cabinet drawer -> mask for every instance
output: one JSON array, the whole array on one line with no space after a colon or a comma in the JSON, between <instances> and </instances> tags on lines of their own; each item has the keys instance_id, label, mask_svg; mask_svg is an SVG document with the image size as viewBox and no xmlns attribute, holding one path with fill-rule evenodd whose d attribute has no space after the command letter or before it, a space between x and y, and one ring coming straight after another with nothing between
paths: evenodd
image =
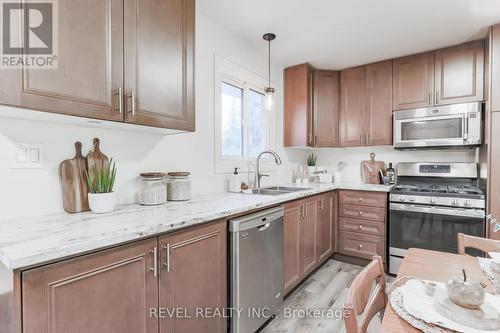
<instances>
[{"instance_id":1,"label":"cabinet drawer","mask_svg":"<svg viewBox=\"0 0 500 333\"><path fill-rule=\"evenodd\" d=\"M349 190L342 190L339 194L339 203L344 204L356 204L370 206L382 207L386 207L387 195L386 193L378 192L361 191Z\"/></svg>"},{"instance_id":2,"label":"cabinet drawer","mask_svg":"<svg viewBox=\"0 0 500 333\"><path fill-rule=\"evenodd\" d=\"M339 216L342 217L361 219L383 222L385 221L386 213L386 208L362 206L358 205L341 204L339 207Z\"/></svg>"},{"instance_id":3,"label":"cabinet drawer","mask_svg":"<svg viewBox=\"0 0 500 333\"><path fill-rule=\"evenodd\" d=\"M385 263L386 260L385 255L385 238L377 236L352 233L353 232L339 231L339 252L342 254L353 256L365 259L371 259L373 255L378 255L382 257Z\"/></svg>"},{"instance_id":4,"label":"cabinet drawer","mask_svg":"<svg viewBox=\"0 0 500 333\"><path fill-rule=\"evenodd\" d=\"M369 221L365 220L345 218L341 217L339 220L339 229L341 230L354 232L366 234L370 234L380 236L385 236L386 230L386 224L384 223Z\"/></svg>"}]
</instances>

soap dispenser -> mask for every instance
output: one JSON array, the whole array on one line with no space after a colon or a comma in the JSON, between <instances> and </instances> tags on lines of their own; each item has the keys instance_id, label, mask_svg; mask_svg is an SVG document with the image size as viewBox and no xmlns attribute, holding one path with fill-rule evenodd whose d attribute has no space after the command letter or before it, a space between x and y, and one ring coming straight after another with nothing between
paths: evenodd
<instances>
[{"instance_id":1,"label":"soap dispenser","mask_svg":"<svg viewBox=\"0 0 500 333\"><path fill-rule=\"evenodd\" d=\"M240 178L238 170L241 169L236 167L234 170L233 174L232 174L228 176L229 184L229 192L241 192L241 185Z\"/></svg>"}]
</instances>

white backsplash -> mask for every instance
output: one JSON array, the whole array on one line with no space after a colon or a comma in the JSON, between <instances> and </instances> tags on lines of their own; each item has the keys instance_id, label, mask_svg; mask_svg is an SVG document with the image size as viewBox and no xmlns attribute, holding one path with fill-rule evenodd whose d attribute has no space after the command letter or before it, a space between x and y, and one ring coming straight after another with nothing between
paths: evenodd
<instances>
[{"instance_id":1,"label":"white backsplash","mask_svg":"<svg viewBox=\"0 0 500 333\"><path fill-rule=\"evenodd\" d=\"M333 174L340 160L345 163L344 169L342 171L342 181L349 182L361 182L360 167L361 161L366 160L370 160L369 156L372 152L376 154L375 160L388 163L392 163L395 168L398 162L475 162L475 149L451 149L429 150L420 150L416 151L406 150L403 151L395 150L391 147L364 147L360 148L317 149L309 152L314 152L318 157L318 166L326 167L329 172Z\"/></svg>"}]
</instances>

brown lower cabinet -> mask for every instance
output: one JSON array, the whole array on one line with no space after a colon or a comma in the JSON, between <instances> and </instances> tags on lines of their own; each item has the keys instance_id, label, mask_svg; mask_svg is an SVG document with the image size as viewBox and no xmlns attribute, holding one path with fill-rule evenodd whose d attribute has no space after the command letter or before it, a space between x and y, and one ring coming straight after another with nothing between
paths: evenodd
<instances>
[{"instance_id":1,"label":"brown lower cabinet","mask_svg":"<svg viewBox=\"0 0 500 333\"><path fill-rule=\"evenodd\" d=\"M488 213L495 219L500 220L500 186L497 184L500 184L500 112L491 112L490 115L491 126L490 130L489 153L488 164L489 172L487 182L488 180ZM495 233L493 225L488 223L490 229L489 232L489 238L500 240L500 231Z\"/></svg>"},{"instance_id":2,"label":"brown lower cabinet","mask_svg":"<svg viewBox=\"0 0 500 333\"><path fill-rule=\"evenodd\" d=\"M36 333L53 332L76 333L84 332L101 333L117 332L124 333L189 332L226 332L226 319L206 319L194 318L194 307L204 307L221 309L226 307L227 271L226 221L220 221L119 247L42 267L22 272L21 280L22 290L22 319L23 333ZM162 309L185 308L193 318L162 319L157 316Z\"/></svg>"},{"instance_id":3,"label":"brown lower cabinet","mask_svg":"<svg viewBox=\"0 0 500 333\"><path fill-rule=\"evenodd\" d=\"M370 259L373 255L380 255L386 263L386 240L387 218L387 194L379 192L355 191L351 190L341 190L339 193L339 210L338 214L339 218L338 229L338 251L340 254L363 259Z\"/></svg>"},{"instance_id":4,"label":"brown lower cabinet","mask_svg":"<svg viewBox=\"0 0 500 333\"><path fill-rule=\"evenodd\" d=\"M284 205L285 209L284 222L284 284L285 294L289 292L322 263L328 259L333 252L334 229L333 208L333 192L314 196L308 198L291 202Z\"/></svg>"},{"instance_id":5,"label":"brown lower cabinet","mask_svg":"<svg viewBox=\"0 0 500 333\"><path fill-rule=\"evenodd\" d=\"M157 239L150 239L132 244L27 271L22 273L22 313L23 333L41 333L58 332L73 333L82 332L105 333L111 332L132 333L149 333L158 332L159 319L149 317L150 308L158 308L158 281L151 269L154 262L154 250L157 245Z\"/></svg>"},{"instance_id":6,"label":"brown lower cabinet","mask_svg":"<svg viewBox=\"0 0 500 333\"><path fill-rule=\"evenodd\" d=\"M168 318L160 320L160 333L189 332L226 332L226 319L221 317L209 318L195 318L196 308L218 309L222 313L227 303L227 240L226 221L221 222L190 230L166 235L159 238L160 261L159 288L159 303L161 308L185 308L194 318Z\"/></svg>"}]
</instances>

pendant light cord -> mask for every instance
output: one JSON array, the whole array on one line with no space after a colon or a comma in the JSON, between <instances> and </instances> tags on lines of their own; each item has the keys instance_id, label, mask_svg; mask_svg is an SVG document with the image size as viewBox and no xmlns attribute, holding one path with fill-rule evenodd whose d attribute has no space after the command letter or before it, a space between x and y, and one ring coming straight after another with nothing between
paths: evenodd
<instances>
[{"instance_id":1,"label":"pendant light cord","mask_svg":"<svg viewBox=\"0 0 500 333\"><path fill-rule=\"evenodd\" d=\"M271 86L270 82L271 70L271 54L270 56L271 49L270 44L271 46L271 42L272 41L268 40L268 83L270 88Z\"/></svg>"}]
</instances>

